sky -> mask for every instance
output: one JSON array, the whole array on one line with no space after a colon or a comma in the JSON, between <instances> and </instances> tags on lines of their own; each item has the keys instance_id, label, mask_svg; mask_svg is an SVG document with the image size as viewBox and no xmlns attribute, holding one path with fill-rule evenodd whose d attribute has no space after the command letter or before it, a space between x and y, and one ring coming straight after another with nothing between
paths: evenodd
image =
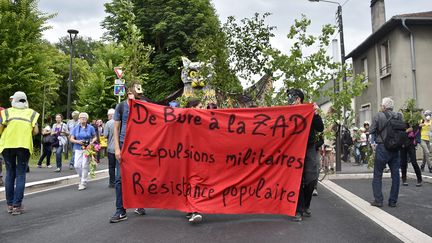
<instances>
[{"instance_id":1,"label":"sky","mask_svg":"<svg viewBox=\"0 0 432 243\"><path fill-rule=\"evenodd\" d=\"M269 12L273 14L267 20L268 25L276 26L275 36L271 41L273 46L285 52L289 50L289 43L286 36L295 19L299 19L303 14L312 21L309 34L319 34L322 26L326 24L336 24L336 16L337 4L322 2L311 2L307 0L211 0L222 23L226 22L227 16L234 16L239 20L243 18L251 18L255 12L262 13ZM39 11L50 14L58 14L47 23L53 28L44 32L44 38L53 43L57 42L59 38L67 34L67 29L75 29L79 31L79 35L99 39L104 31L100 25L105 16L103 4L110 0L77 0L71 1L49 0L39 0ZM334 0L342 5L345 46L346 55L353 50L368 37L371 33L370 0ZM386 21L395 15L407 13L432 11L432 0L385 0L386 14ZM339 35L335 33L335 39Z\"/></svg>"}]
</instances>

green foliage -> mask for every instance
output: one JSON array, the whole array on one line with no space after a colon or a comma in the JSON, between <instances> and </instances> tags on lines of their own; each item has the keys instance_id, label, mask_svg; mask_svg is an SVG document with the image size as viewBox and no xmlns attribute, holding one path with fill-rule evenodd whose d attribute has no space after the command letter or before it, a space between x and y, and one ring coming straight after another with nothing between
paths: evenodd
<instances>
[{"instance_id":1,"label":"green foliage","mask_svg":"<svg viewBox=\"0 0 432 243\"><path fill-rule=\"evenodd\" d=\"M315 36L307 34L307 29L311 22L304 16L299 20L295 20L295 24L290 28L290 32L287 36L293 43L291 46L289 54L284 54L277 50L273 49L270 54L273 56L272 69L281 74L276 77L283 80L283 88L280 92L284 92L290 88L297 88L303 90L305 94L305 100L310 101L318 99L322 92L321 88L327 83L332 81L338 78L339 70L339 64L333 62L326 52L329 45L331 36L334 32L334 28L329 25L323 26L320 36ZM315 51L310 54L305 56L304 52L308 48ZM278 103L285 104L286 100L277 100Z\"/></svg>"},{"instance_id":2,"label":"green foliage","mask_svg":"<svg viewBox=\"0 0 432 243\"><path fill-rule=\"evenodd\" d=\"M197 60L204 44L209 42L212 38L217 39L220 32L219 23L214 9L209 0L168 0L163 2L156 0L134 0L134 13L136 17L135 23L143 35L142 42L149 44L154 47L154 51L150 57L150 63L153 65L150 70L148 79L144 88L145 94L150 98L156 100L160 100L184 86L180 78L181 56L185 56L192 60ZM103 25L108 31L107 36L118 41L124 40L126 36L122 31L125 27L128 19L123 15L119 14L119 8L125 0L116 0L105 5L106 11L109 15L104 21ZM226 60L216 60L217 63L226 63ZM219 58L223 55L216 55L215 58Z\"/></svg>"},{"instance_id":3,"label":"green foliage","mask_svg":"<svg viewBox=\"0 0 432 243\"><path fill-rule=\"evenodd\" d=\"M79 98L76 108L80 111L84 111L88 113L90 117L90 119L105 118L109 108L114 108L118 100L117 96L114 96L113 91L114 80L117 78L113 70L114 68L122 63L125 51L123 47L114 43L110 43L99 47L93 52L96 57L95 63L92 68L92 72L79 88L78 94Z\"/></svg>"},{"instance_id":4,"label":"green foliage","mask_svg":"<svg viewBox=\"0 0 432 243\"><path fill-rule=\"evenodd\" d=\"M120 40L120 44L124 47L124 58L123 62L121 66L124 67L125 74L124 78L131 83L131 81L138 82L144 85L148 77L148 70L152 67L149 62L150 56L153 50L152 46L146 45L142 42L142 36L141 32L137 27L135 23L136 20L135 15L133 12L133 3L130 1L122 1L123 6L121 8L118 12L121 18L126 18L125 28L122 31L127 38Z\"/></svg>"},{"instance_id":5,"label":"green foliage","mask_svg":"<svg viewBox=\"0 0 432 243\"><path fill-rule=\"evenodd\" d=\"M229 52L229 62L231 65L231 69L241 78L246 80L251 84L253 84L252 75L258 75L262 76L272 71L268 65L272 57L265 52L270 49L271 49L270 38L275 36L272 32L277 27L273 26L268 26L265 22L266 18L272 14L268 13L264 13L261 17L259 13L255 13L254 17L250 19L246 18L242 19L240 25L233 16L228 17L227 21L223 26L223 30L227 38L227 44Z\"/></svg>"},{"instance_id":6,"label":"green foliage","mask_svg":"<svg viewBox=\"0 0 432 243\"><path fill-rule=\"evenodd\" d=\"M6 0L0 0L0 101L1 105L6 107L10 106L9 97L16 91L23 91L27 94L30 106L37 111L41 111L44 97L44 93L42 92L44 86L55 86L58 77L50 67L52 63L51 55L55 53L48 43L44 43L41 38L47 20L54 16L50 15L44 15L37 10L37 1L33 0L12 1ZM47 96L51 98L56 98L55 91L53 88Z\"/></svg>"},{"instance_id":7,"label":"green foliage","mask_svg":"<svg viewBox=\"0 0 432 243\"><path fill-rule=\"evenodd\" d=\"M404 104L403 108L401 110L403 114L404 120L406 122L410 125L410 127L418 126L420 122L423 119L422 114L422 110L424 109L417 108L416 101L413 99L408 99Z\"/></svg>"},{"instance_id":8,"label":"green foliage","mask_svg":"<svg viewBox=\"0 0 432 243\"><path fill-rule=\"evenodd\" d=\"M94 64L95 60L95 56L93 52L96 48L102 45L102 43L98 41L94 41L93 39L89 37L85 37L78 35L76 39L73 41L74 47L74 51L73 56L74 58L78 58L86 60L91 67ZM70 44L71 44L70 40L70 36L67 35L60 38L59 39L59 40L55 45L60 51L67 55L70 55Z\"/></svg>"}]
</instances>

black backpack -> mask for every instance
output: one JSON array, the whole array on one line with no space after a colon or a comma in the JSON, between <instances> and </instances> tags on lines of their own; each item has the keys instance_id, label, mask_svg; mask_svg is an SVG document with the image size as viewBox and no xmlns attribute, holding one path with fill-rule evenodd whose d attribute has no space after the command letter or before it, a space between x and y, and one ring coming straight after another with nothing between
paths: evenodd
<instances>
[{"instance_id":1,"label":"black backpack","mask_svg":"<svg viewBox=\"0 0 432 243\"><path fill-rule=\"evenodd\" d=\"M408 140L409 140L408 136L406 132L407 126L405 122L401 119L398 118L398 116L395 116L387 112L384 112L385 115L387 119L386 123L385 123L383 128L379 133L379 134L383 140L384 145L387 150L393 151L397 151L406 146ZM384 129L386 129L387 135L385 139L383 139L381 133Z\"/></svg>"},{"instance_id":2,"label":"black backpack","mask_svg":"<svg viewBox=\"0 0 432 243\"><path fill-rule=\"evenodd\" d=\"M349 130L348 129L344 129L342 135L342 140L341 140L343 145L352 146L353 144L353 140Z\"/></svg>"}]
</instances>

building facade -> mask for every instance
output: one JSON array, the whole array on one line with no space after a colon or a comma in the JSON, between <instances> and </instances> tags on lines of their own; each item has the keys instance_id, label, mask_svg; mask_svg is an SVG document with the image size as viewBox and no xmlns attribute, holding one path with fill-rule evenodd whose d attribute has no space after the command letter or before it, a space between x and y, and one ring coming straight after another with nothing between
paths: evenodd
<instances>
[{"instance_id":1,"label":"building facade","mask_svg":"<svg viewBox=\"0 0 432 243\"><path fill-rule=\"evenodd\" d=\"M379 22L385 20L384 0L371 0L372 25L374 32L346 57L352 59L354 74L363 74L368 85L363 94L355 99L354 107L357 114L356 124L362 124L365 120L370 121L375 113L379 111L382 97L392 97L395 102L395 110L399 110L408 99L416 99L419 108L432 109L432 11L419 13L405 14L394 16L389 20L380 24Z\"/></svg>"}]
</instances>

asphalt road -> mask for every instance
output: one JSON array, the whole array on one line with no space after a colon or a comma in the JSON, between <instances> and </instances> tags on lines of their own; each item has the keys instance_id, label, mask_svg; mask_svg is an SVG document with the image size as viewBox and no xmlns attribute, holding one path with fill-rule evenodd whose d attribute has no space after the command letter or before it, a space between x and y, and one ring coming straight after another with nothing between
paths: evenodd
<instances>
[{"instance_id":1,"label":"asphalt road","mask_svg":"<svg viewBox=\"0 0 432 243\"><path fill-rule=\"evenodd\" d=\"M384 178L382 190L384 198L384 207L381 209L396 217L432 237L432 187L430 183L424 182L422 187L415 187L417 180L409 178L407 181L410 186L400 186L398 202L397 207L393 208L387 206L387 201L390 193L391 183L391 178ZM355 194L368 202L373 200L372 185L372 179L359 179L355 180L349 179L338 179L332 181L349 191Z\"/></svg>"},{"instance_id":2,"label":"asphalt road","mask_svg":"<svg viewBox=\"0 0 432 243\"><path fill-rule=\"evenodd\" d=\"M203 223L196 225L190 225L186 220L183 212L154 209L148 209L145 216L135 215L132 210L128 211L129 220L114 224L109 224L109 218L114 210L114 190L107 187L106 179L90 182L87 190L77 191L76 186L70 186L26 196L24 200L25 213L19 216L12 216L2 209L0 213L0 242L29 242L33 243L44 242L163 242L399 242L399 240L376 224L355 210L343 201L324 188L320 188L319 195L312 200L312 218L307 218L302 222L292 222L289 217L281 215L205 215ZM5 202L0 202L4 210Z\"/></svg>"}]
</instances>

